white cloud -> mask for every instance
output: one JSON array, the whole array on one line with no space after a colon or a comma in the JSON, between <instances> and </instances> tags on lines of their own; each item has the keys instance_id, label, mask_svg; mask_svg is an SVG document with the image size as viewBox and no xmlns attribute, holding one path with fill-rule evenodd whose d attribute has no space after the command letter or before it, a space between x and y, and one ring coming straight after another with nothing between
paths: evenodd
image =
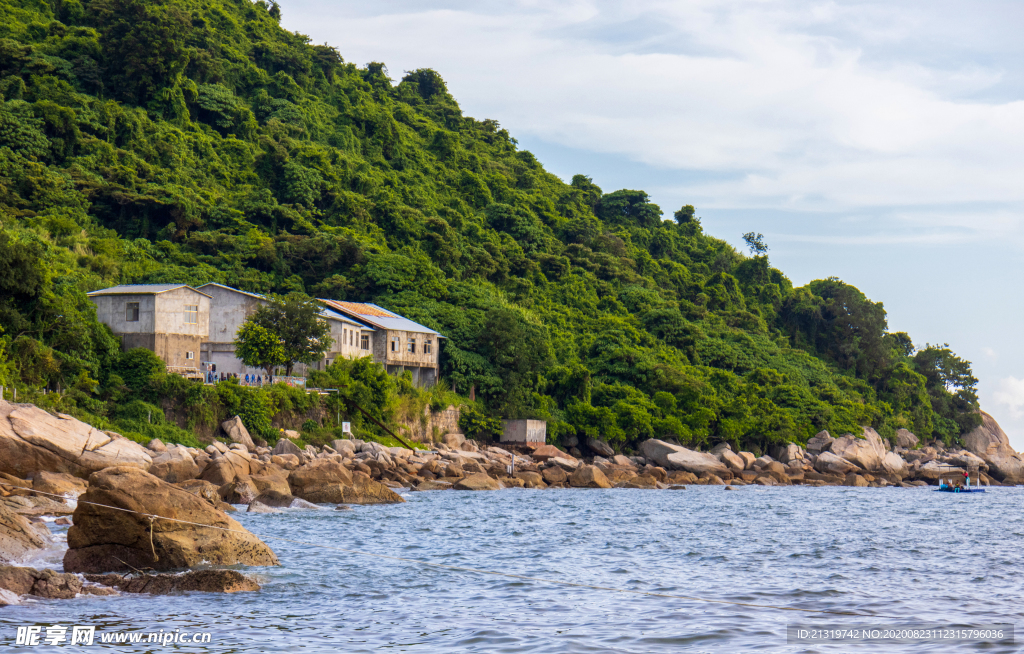
<instances>
[{"instance_id":1,"label":"white cloud","mask_svg":"<svg viewBox=\"0 0 1024 654\"><path fill-rule=\"evenodd\" d=\"M983 235L1017 233L1024 210L1024 102L1020 98L984 101L964 97L998 87L1007 78L999 57L966 55L951 64L949 52L958 52L954 33L982 55L986 45L977 33L986 30L1003 39L993 20L963 25L962 8L915 2L891 3L777 0L669 0L472 3L432 1L367 5L298 0L285 6L286 24L338 46L350 62L385 61L394 73L421 67L437 68L470 116L497 118L515 134L582 150L618 154L656 167L719 172L723 180L689 183L686 194L705 205L758 206L814 211L846 211L874 207L905 207L929 221L963 213L936 206L984 203L997 215L958 221ZM998 2L986 2L981 10L1011 12ZM1007 41L987 44L996 52L1009 46Z\"/></svg>"},{"instance_id":2,"label":"white cloud","mask_svg":"<svg viewBox=\"0 0 1024 654\"><path fill-rule=\"evenodd\" d=\"M998 390L993 393L993 398L997 404L1007 406L1013 418L1018 419L1024 417L1024 379L1018 379L1012 376L1000 379Z\"/></svg>"}]
</instances>

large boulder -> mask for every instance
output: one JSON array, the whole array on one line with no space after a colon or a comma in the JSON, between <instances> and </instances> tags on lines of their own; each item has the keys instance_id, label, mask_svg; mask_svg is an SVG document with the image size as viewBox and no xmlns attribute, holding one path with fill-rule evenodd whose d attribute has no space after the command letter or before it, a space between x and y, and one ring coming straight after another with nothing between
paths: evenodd
<instances>
[{"instance_id":1,"label":"large boulder","mask_svg":"<svg viewBox=\"0 0 1024 654\"><path fill-rule=\"evenodd\" d=\"M741 451L736 454L744 461L744 469L747 470L751 469L756 458L753 453L745 451Z\"/></svg>"},{"instance_id":2,"label":"large boulder","mask_svg":"<svg viewBox=\"0 0 1024 654\"><path fill-rule=\"evenodd\" d=\"M542 489L547 487L540 473L533 471L515 471L515 478L522 480L525 488L537 488Z\"/></svg>"},{"instance_id":3,"label":"large boulder","mask_svg":"<svg viewBox=\"0 0 1024 654\"><path fill-rule=\"evenodd\" d=\"M112 432L102 432L70 416L54 416L31 404L13 404L0 399L0 471L23 478L40 471L67 473L84 479L94 471L113 466L131 466L147 470L152 462L150 452L141 445Z\"/></svg>"},{"instance_id":4,"label":"large boulder","mask_svg":"<svg viewBox=\"0 0 1024 654\"><path fill-rule=\"evenodd\" d=\"M892 452L887 452L884 457L881 464L881 471L890 475L894 475L900 479L906 478L909 474L909 467L906 461L896 453Z\"/></svg>"},{"instance_id":5,"label":"large boulder","mask_svg":"<svg viewBox=\"0 0 1024 654\"><path fill-rule=\"evenodd\" d=\"M232 442L241 444L251 451L255 450L255 445L247 429L238 415L232 418L223 422L221 428Z\"/></svg>"},{"instance_id":6,"label":"large boulder","mask_svg":"<svg viewBox=\"0 0 1024 654\"><path fill-rule=\"evenodd\" d=\"M854 464L865 471L871 472L879 470L886 452L881 439L875 430L869 427L863 427L863 438L857 438L848 434L836 439L831 445L830 452Z\"/></svg>"},{"instance_id":7,"label":"large boulder","mask_svg":"<svg viewBox=\"0 0 1024 654\"><path fill-rule=\"evenodd\" d=\"M32 522L26 517L13 510L4 504L0 504L0 562L7 563L19 562L32 555L38 553L52 544L51 535L45 524Z\"/></svg>"},{"instance_id":8,"label":"large boulder","mask_svg":"<svg viewBox=\"0 0 1024 654\"><path fill-rule=\"evenodd\" d=\"M170 483L177 483L197 478L203 472L203 468L198 466L187 447L178 447L168 448L163 452L155 455L148 472L161 479Z\"/></svg>"},{"instance_id":9,"label":"large boulder","mask_svg":"<svg viewBox=\"0 0 1024 654\"><path fill-rule=\"evenodd\" d=\"M641 449L645 457L650 461L656 462L659 466L668 470L681 470L694 473L699 476L706 473L726 477L730 476L728 467L712 454L692 451L686 448L655 439L650 439L641 443Z\"/></svg>"},{"instance_id":10,"label":"large boulder","mask_svg":"<svg viewBox=\"0 0 1024 654\"><path fill-rule=\"evenodd\" d=\"M814 467L819 473L831 475L836 475L844 477L851 472L857 471L859 468L847 460L829 451L823 451L817 457L814 463Z\"/></svg>"},{"instance_id":11,"label":"large boulder","mask_svg":"<svg viewBox=\"0 0 1024 654\"><path fill-rule=\"evenodd\" d=\"M660 467L670 470L683 470L698 476L706 473L726 477L730 476L728 468L713 454L706 452L697 452L681 446L652 438L643 442L640 447L647 460L655 462Z\"/></svg>"},{"instance_id":12,"label":"large boulder","mask_svg":"<svg viewBox=\"0 0 1024 654\"><path fill-rule=\"evenodd\" d=\"M675 469L668 462L668 455L686 450L686 448L656 439L648 439L641 444L641 451L643 455L648 461L652 461L663 468L670 469Z\"/></svg>"},{"instance_id":13,"label":"large boulder","mask_svg":"<svg viewBox=\"0 0 1024 654\"><path fill-rule=\"evenodd\" d=\"M919 439L913 433L906 429L902 428L896 431L896 443L897 447L901 447L907 449L914 449L919 443Z\"/></svg>"},{"instance_id":14,"label":"large boulder","mask_svg":"<svg viewBox=\"0 0 1024 654\"><path fill-rule=\"evenodd\" d=\"M219 486L233 482L240 476L247 476L251 473L250 458L244 454L236 451L227 451L214 458L203 471L200 478Z\"/></svg>"},{"instance_id":15,"label":"large boulder","mask_svg":"<svg viewBox=\"0 0 1024 654\"><path fill-rule=\"evenodd\" d=\"M69 573L59 573L51 569L39 569L24 567L0 566L0 588L11 592L16 595L30 595L50 599L73 599L83 591L83 582L77 575Z\"/></svg>"},{"instance_id":16,"label":"large boulder","mask_svg":"<svg viewBox=\"0 0 1024 654\"><path fill-rule=\"evenodd\" d=\"M89 477L89 490L80 498L67 539L69 548L64 557L64 569L69 572L125 571L134 568L150 568L161 570L192 567L201 563L217 565L278 565L278 559L268 546L238 523L197 496L136 468L115 466L95 473ZM175 520L149 519L149 514Z\"/></svg>"},{"instance_id":17,"label":"large boulder","mask_svg":"<svg viewBox=\"0 0 1024 654\"><path fill-rule=\"evenodd\" d=\"M851 473L846 476L843 486L854 487L868 487L869 485L868 481L863 476L853 473Z\"/></svg>"},{"instance_id":18,"label":"large boulder","mask_svg":"<svg viewBox=\"0 0 1024 654\"><path fill-rule=\"evenodd\" d=\"M547 444L543 444L535 448L531 454L533 459L539 462L543 462L556 457L562 457L566 454L553 445Z\"/></svg>"},{"instance_id":19,"label":"large boulder","mask_svg":"<svg viewBox=\"0 0 1024 654\"><path fill-rule=\"evenodd\" d=\"M569 485L573 487L584 488L611 488L612 485L602 471L597 467L593 465L580 465L569 477Z\"/></svg>"},{"instance_id":20,"label":"large boulder","mask_svg":"<svg viewBox=\"0 0 1024 654\"><path fill-rule=\"evenodd\" d=\"M189 571L182 574L131 575L108 574L102 575L90 574L84 576L88 581L116 588L122 592L161 595L185 592L214 592L229 593L260 590L260 586L256 580L235 570L223 569L205 569Z\"/></svg>"},{"instance_id":21,"label":"large boulder","mask_svg":"<svg viewBox=\"0 0 1024 654\"><path fill-rule=\"evenodd\" d=\"M477 473L459 480L453 487L454 490L473 491L498 490L503 488L502 484L484 473Z\"/></svg>"},{"instance_id":22,"label":"large boulder","mask_svg":"<svg viewBox=\"0 0 1024 654\"><path fill-rule=\"evenodd\" d=\"M302 452L294 442L286 438L281 438L272 450L272 454L277 455L284 455L291 454L301 459L302 455Z\"/></svg>"},{"instance_id":23,"label":"large boulder","mask_svg":"<svg viewBox=\"0 0 1024 654\"><path fill-rule=\"evenodd\" d=\"M562 467L555 465L544 468L541 474L545 483L549 484L564 483L568 481L568 474Z\"/></svg>"},{"instance_id":24,"label":"large boulder","mask_svg":"<svg viewBox=\"0 0 1024 654\"><path fill-rule=\"evenodd\" d=\"M1010 445L1008 437L991 415L981 411L982 423L962 438L965 449L988 463L990 475L1004 483L1017 484L1024 483L1024 457L1014 451Z\"/></svg>"},{"instance_id":25,"label":"large boulder","mask_svg":"<svg viewBox=\"0 0 1024 654\"><path fill-rule=\"evenodd\" d=\"M32 489L48 496L58 495L68 499L74 499L86 491L88 485L85 480L66 473L58 473L41 471L34 474L32 480Z\"/></svg>"},{"instance_id":26,"label":"large boulder","mask_svg":"<svg viewBox=\"0 0 1024 654\"><path fill-rule=\"evenodd\" d=\"M309 502L337 504L376 504L405 502L403 498L385 485L372 479L363 472L351 472L343 465L338 457L315 459L289 473L288 481L293 495Z\"/></svg>"},{"instance_id":27,"label":"large boulder","mask_svg":"<svg viewBox=\"0 0 1024 654\"><path fill-rule=\"evenodd\" d=\"M831 436L827 430L823 430L807 441L807 452L816 455L830 450L832 444L835 440Z\"/></svg>"},{"instance_id":28,"label":"large boulder","mask_svg":"<svg viewBox=\"0 0 1024 654\"><path fill-rule=\"evenodd\" d=\"M612 447L603 441L590 437L586 438L586 445L591 451L597 455L605 457L612 457L615 453Z\"/></svg>"},{"instance_id":29,"label":"large boulder","mask_svg":"<svg viewBox=\"0 0 1024 654\"><path fill-rule=\"evenodd\" d=\"M742 472L747 467L746 460L730 450L725 449L718 452L718 459L723 463L735 474Z\"/></svg>"},{"instance_id":30,"label":"large boulder","mask_svg":"<svg viewBox=\"0 0 1024 654\"><path fill-rule=\"evenodd\" d=\"M338 492L337 485L346 486L351 486L353 482L352 472L347 469L340 460L331 458L313 460L289 473L288 483L294 496L316 503L340 503L344 501L336 497ZM328 495L333 499L326 499Z\"/></svg>"},{"instance_id":31,"label":"large boulder","mask_svg":"<svg viewBox=\"0 0 1024 654\"><path fill-rule=\"evenodd\" d=\"M789 443L785 445L772 447L771 455L775 460L784 464L794 461L803 459L804 453L803 449L798 445L794 443Z\"/></svg>"}]
</instances>

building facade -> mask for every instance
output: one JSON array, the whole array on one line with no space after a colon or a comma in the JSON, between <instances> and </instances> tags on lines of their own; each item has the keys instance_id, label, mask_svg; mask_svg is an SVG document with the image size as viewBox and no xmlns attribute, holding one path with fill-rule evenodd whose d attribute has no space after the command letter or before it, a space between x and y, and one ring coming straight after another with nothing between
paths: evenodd
<instances>
[{"instance_id":1,"label":"building facade","mask_svg":"<svg viewBox=\"0 0 1024 654\"><path fill-rule=\"evenodd\" d=\"M400 374L407 369L412 373L413 383L418 386L431 386L438 382L440 336L438 332L372 304L319 299L329 311L366 325L374 330L369 342L369 350L373 355L374 361L383 364L389 374Z\"/></svg>"},{"instance_id":2,"label":"building facade","mask_svg":"<svg viewBox=\"0 0 1024 654\"><path fill-rule=\"evenodd\" d=\"M371 327L326 308L321 315L327 321L331 331L332 345L322 361L313 366L321 371L339 357L353 359L373 355L374 340L375 330Z\"/></svg>"},{"instance_id":3,"label":"building facade","mask_svg":"<svg viewBox=\"0 0 1024 654\"><path fill-rule=\"evenodd\" d=\"M141 284L118 286L89 293L89 297L96 307L98 319L109 327L121 341L123 350L141 347L152 351L166 363L169 372L191 377L201 377L200 365L202 346L209 338L211 298L207 293L183 284Z\"/></svg>"},{"instance_id":4,"label":"building facade","mask_svg":"<svg viewBox=\"0 0 1024 654\"><path fill-rule=\"evenodd\" d=\"M205 371L209 372L214 370L218 377L222 374L231 374L243 377L247 374L264 374L264 370L246 367L236 356L234 341L241 325L261 306L266 304L267 300L264 296L247 292L220 284L210 283L199 287L199 290L211 296L211 308L209 338L202 348Z\"/></svg>"}]
</instances>

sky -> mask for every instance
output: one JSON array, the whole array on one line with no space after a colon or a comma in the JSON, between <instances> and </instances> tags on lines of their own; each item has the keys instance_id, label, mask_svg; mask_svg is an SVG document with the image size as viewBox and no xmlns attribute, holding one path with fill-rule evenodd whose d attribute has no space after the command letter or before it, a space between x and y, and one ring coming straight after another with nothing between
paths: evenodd
<instances>
[{"instance_id":1,"label":"sky","mask_svg":"<svg viewBox=\"0 0 1024 654\"><path fill-rule=\"evenodd\" d=\"M646 190L668 217L683 204L694 204L706 232L742 248L745 231L763 232L772 262L797 285L835 275L886 306L890 331L908 331L916 345L945 344L973 363L982 407L1000 422L1015 449L1024 451L1024 343L1019 335L1024 316L1020 284L1024 277L1024 43L1024 3L1014 0L889 0L885 2L790 0L634 0L627 2L532 0L377 0L371 3L342 0L282 0L283 26L335 47L348 62L384 62L396 83L406 71L429 67L440 73L467 116L498 121L551 172L568 181L576 173L586 174L607 192L623 188Z\"/></svg>"}]
</instances>

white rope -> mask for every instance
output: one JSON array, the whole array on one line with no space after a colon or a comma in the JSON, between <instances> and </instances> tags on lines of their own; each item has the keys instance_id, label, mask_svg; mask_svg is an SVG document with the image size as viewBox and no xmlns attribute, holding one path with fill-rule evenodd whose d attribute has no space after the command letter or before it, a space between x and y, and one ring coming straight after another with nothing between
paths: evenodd
<instances>
[{"instance_id":1,"label":"white rope","mask_svg":"<svg viewBox=\"0 0 1024 654\"><path fill-rule=\"evenodd\" d=\"M599 586L567 581L542 578L424 561L417 559L374 553L270 535L262 538L273 539L300 545L389 560L414 563L442 569L475 573L564 586L620 593L682 600L785 611L861 617L880 617L899 618L896 616L840 611L810 609L721 600L646 591ZM151 530L153 520L157 519L256 537L252 532L233 529L162 516L124 508L80 500L75 500L80 504L95 506L135 514L149 518ZM0 485L24 490L65 500L64 496L35 490L0 481Z\"/></svg>"}]
</instances>

